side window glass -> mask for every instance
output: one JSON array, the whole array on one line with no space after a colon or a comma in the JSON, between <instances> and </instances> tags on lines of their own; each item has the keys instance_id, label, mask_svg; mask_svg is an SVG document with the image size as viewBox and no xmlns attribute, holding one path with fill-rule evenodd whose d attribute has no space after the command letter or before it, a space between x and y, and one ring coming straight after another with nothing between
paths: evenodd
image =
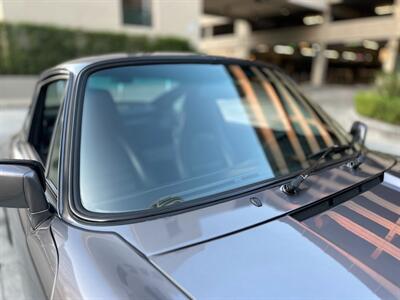
<instances>
[{"instance_id":1,"label":"side window glass","mask_svg":"<svg viewBox=\"0 0 400 300\"><path fill-rule=\"evenodd\" d=\"M49 150L50 143L52 136L59 109L64 98L66 85L66 80L62 79L50 83L42 88L34 115L33 126L32 130L31 141L43 162L46 162Z\"/></svg>"},{"instance_id":2,"label":"side window glass","mask_svg":"<svg viewBox=\"0 0 400 300\"><path fill-rule=\"evenodd\" d=\"M61 141L61 131L62 133L61 127L62 129L61 123L62 125L61 119L58 123L57 127L55 130L52 149L50 154L49 157L47 167L48 165L48 178L56 188L58 188L59 168L60 153Z\"/></svg>"}]
</instances>

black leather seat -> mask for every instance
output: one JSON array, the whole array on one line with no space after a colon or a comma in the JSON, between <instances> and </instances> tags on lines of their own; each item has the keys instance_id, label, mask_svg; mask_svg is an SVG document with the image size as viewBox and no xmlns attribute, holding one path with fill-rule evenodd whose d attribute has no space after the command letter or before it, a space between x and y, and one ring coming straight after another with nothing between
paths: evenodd
<instances>
[{"instance_id":1,"label":"black leather seat","mask_svg":"<svg viewBox=\"0 0 400 300\"><path fill-rule=\"evenodd\" d=\"M186 177L205 175L222 169L232 165L233 162L229 152L229 147L226 143L224 129L224 121L215 98L209 96L206 90L194 90L189 93L183 107L183 121L180 129L178 132L178 151L180 167Z\"/></svg>"},{"instance_id":2,"label":"black leather seat","mask_svg":"<svg viewBox=\"0 0 400 300\"><path fill-rule=\"evenodd\" d=\"M125 129L110 93L104 90L96 89L91 89L86 92L84 104L81 139L84 143L81 142L81 186L82 200L85 207L85 200L92 199L97 203L87 203L87 205L92 205L97 208L102 206L104 210L113 210L112 203L118 199L122 199L131 196L148 185L148 178L140 161L135 154L130 146L125 134ZM101 188L102 194L97 193L99 185ZM120 203L117 207L121 208Z\"/></svg>"}]
</instances>

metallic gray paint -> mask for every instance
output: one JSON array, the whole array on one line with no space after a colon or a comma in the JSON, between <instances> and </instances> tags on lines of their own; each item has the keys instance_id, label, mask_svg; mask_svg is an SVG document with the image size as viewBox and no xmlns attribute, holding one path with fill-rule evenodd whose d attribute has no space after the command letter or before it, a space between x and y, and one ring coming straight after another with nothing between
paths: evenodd
<instances>
[{"instance_id":1,"label":"metallic gray paint","mask_svg":"<svg viewBox=\"0 0 400 300\"><path fill-rule=\"evenodd\" d=\"M1 169L0 176L0 189L2 192L0 196L0 205L5 207L24 208L28 207L26 200L26 195L24 192L24 180L25 174L32 170L26 167L22 166L7 165L3 165Z\"/></svg>"},{"instance_id":2,"label":"metallic gray paint","mask_svg":"<svg viewBox=\"0 0 400 300\"><path fill-rule=\"evenodd\" d=\"M289 196L282 193L278 186L222 203L176 215L122 226L104 227L104 229L116 231L139 250L147 255L154 255L219 237L269 220L286 214L300 207L329 196L364 180L380 172L391 165L393 161L376 158L377 162L368 159L359 170L353 170L340 166L322 171L316 176L310 177L307 189L294 196ZM257 207L250 203L249 199L254 196L258 197L262 202L263 206ZM157 231L157 239L152 235Z\"/></svg>"},{"instance_id":3,"label":"metallic gray paint","mask_svg":"<svg viewBox=\"0 0 400 300\"><path fill-rule=\"evenodd\" d=\"M59 260L59 269L54 294L54 299L182 299L187 298L177 287L142 255L114 234L110 233L89 232L69 225L55 218L52 225L55 240L58 246Z\"/></svg>"},{"instance_id":4,"label":"metallic gray paint","mask_svg":"<svg viewBox=\"0 0 400 300\"><path fill-rule=\"evenodd\" d=\"M42 286L47 298L50 299L53 292L58 266L58 254L53 237L51 233L50 220L49 220L44 223L35 231L28 229L27 240L27 244L29 248L29 251L35 266L36 271L39 275Z\"/></svg>"},{"instance_id":5,"label":"metallic gray paint","mask_svg":"<svg viewBox=\"0 0 400 300\"><path fill-rule=\"evenodd\" d=\"M19 243L18 248L25 259L27 280L35 299L44 296L53 299L96 299L213 298L333 298L372 299L377 298L400 299L398 278L400 269L398 256L391 262L394 272L378 273L387 263L377 261L374 265L366 261L365 250L357 244L339 244L349 229L331 230L328 222L320 223L320 214L300 223L287 215L293 210L333 194L382 172L393 164L393 159L370 153L366 161L359 170L352 171L339 165L322 171L310 178L304 191L293 198L282 194L277 186L221 203L166 217L123 225L84 223L72 215L68 203L71 178L71 148L67 146L71 141L71 116L74 108L71 104L72 91L76 88L76 78L83 69L92 64L106 60L102 57L63 64L43 75L43 80L59 73L71 72L71 78L63 115L65 123L62 142L61 183L57 205L58 213L34 231L29 225L25 208L18 213L12 209L12 230ZM369 192L379 197L378 205L367 207L372 213L379 214L397 231L400 225L394 218L400 218L400 182L397 164L390 176L386 175L384 183ZM39 159L27 142L28 123L23 133L14 140L11 156L15 158ZM400 250L398 230L392 241L382 242L394 255ZM332 211L338 214L348 203L364 201L366 195L361 195L336 207ZM395 212L384 214L379 207L390 201ZM248 202L251 196L256 196L264 203L260 208ZM135 57L120 55L120 59L134 61ZM49 203L56 203L50 193L46 193ZM355 216L346 216L354 223L358 220ZM324 219L329 211L321 214ZM388 256L385 250L381 257Z\"/></svg>"},{"instance_id":6,"label":"metallic gray paint","mask_svg":"<svg viewBox=\"0 0 400 300\"><path fill-rule=\"evenodd\" d=\"M319 299L323 298L336 299L372 299L377 298L400 299L400 240L393 237L400 238L400 191L394 189L385 182L371 190L330 210L301 223L287 216L273 222L264 224L231 236L165 254L153 255L150 259L170 274L196 298L206 298L211 296L217 298L264 298ZM379 200L374 205L368 203L366 215L371 219L364 220L370 226L380 227L371 218L379 213L389 228L381 233L375 228L370 228L359 220L363 217L347 207L358 207L371 197ZM338 216L346 207L349 211L346 217L338 218L350 228L344 228L336 223L334 227L318 223L327 215ZM383 201L390 201L392 211L385 210ZM392 241L388 240L388 230L392 230ZM374 258L376 251L381 251L380 258ZM390 196L390 200L384 200L384 196Z\"/></svg>"},{"instance_id":7,"label":"metallic gray paint","mask_svg":"<svg viewBox=\"0 0 400 300\"><path fill-rule=\"evenodd\" d=\"M101 292L107 298L126 298L130 291L123 288L125 280L118 276L120 265L129 265L129 270L141 262L149 268L161 276L168 282L165 295L177 296L175 289L195 298L285 298L345 298L372 299L380 297L389 299L399 297L395 290L385 290L387 285L375 283L375 289L364 283L373 280L369 274L354 270L354 260L364 249L356 249L353 259L344 256L341 250L325 239L321 239L315 231L307 232L306 225L318 216L301 223L286 215L274 221L267 222L270 212L287 212L306 202L293 201L282 194L274 194L267 190L262 197L263 207L255 207L248 202L248 197L173 216L130 225L108 226L85 226L85 229L80 229L57 220L53 221L52 227L56 237L60 259L60 273L57 279L57 293L69 295L70 291L81 291L82 295L71 295L71 297L84 298L99 296L98 289L85 288L94 284L87 277L95 276L95 282L103 282ZM298 197L305 201L312 195L325 190L327 194L341 189L345 185L352 185L362 178L380 171L379 165L367 161L362 170L352 172L339 167L327 170L321 173L310 186L307 196ZM390 189L392 199L400 196L400 192L391 188L395 182L400 190L400 179L393 179L388 175L389 180L380 185ZM245 229L250 224L255 224L260 220L265 221L257 226ZM104 270L108 270L109 276L97 278ZM97 253L107 245L107 255ZM362 199L363 195L342 205ZM395 281L397 274L393 272L393 277L387 280ZM118 285L119 294L111 289ZM341 240L340 233L332 238ZM391 161L381 160L382 166ZM265 212L263 219L258 211ZM342 204L333 210L341 209ZM239 227L243 230L234 233ZM88 243L93 238L96 242ZM98 259L98 254L104 259Z\"/></svg>"}]
</instances>

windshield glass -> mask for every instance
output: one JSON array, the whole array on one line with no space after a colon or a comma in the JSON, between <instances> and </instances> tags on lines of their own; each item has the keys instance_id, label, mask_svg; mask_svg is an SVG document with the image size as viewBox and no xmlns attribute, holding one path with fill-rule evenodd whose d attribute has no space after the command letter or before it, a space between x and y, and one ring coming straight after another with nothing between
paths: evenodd
<instances>
[{"instance_id":1,"label":"windshield glass","mask_svg":"<svg viewBox=\"0 0 400 300\"><path fill-rule=\"evenodd\" d=\"M119 67L99 71L89 75L84 96L81 135L80 164L80 185L81 203L88 211L108 213L136 211L176 204L227 191L301 170L309 166L307 156L333 144L344 144L343 137L339 137L321 120L292 83L275 70L250 66L207 64L161 64L155 65Z\"/></svg>"}]
</instances>

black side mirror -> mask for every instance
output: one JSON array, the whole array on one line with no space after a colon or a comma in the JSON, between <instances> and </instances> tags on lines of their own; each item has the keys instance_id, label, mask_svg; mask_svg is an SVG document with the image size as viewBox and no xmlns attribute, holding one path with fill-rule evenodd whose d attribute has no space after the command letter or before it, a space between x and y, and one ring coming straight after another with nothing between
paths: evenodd
<instances>
[{"instance_id":1,"label":"black side mirror","mask_svg":"<svg viewBox=\"0 0 400 300\"><path fill-rule=\"evenodd\" d=\"M350 133L352 136L352 143L359 143L363 148L364 146L368 129L368 126L364 123L357 121L355 121L352 125L350 132Z\"/></svg>"},{"instance_id":2,"label":"black side mirror","mask_svg":"<svg viewBox=\"0 0 400 300\"><path fill-rule=\"evenodd\" d=\"M35 228L44 220L50 216L49 206L45 196L45 180L43 167L39 162L27 160L7 160L5 161L0 161L0 207L15 208L28 208L31 225Z\"/></svg>"}]
</instances>

